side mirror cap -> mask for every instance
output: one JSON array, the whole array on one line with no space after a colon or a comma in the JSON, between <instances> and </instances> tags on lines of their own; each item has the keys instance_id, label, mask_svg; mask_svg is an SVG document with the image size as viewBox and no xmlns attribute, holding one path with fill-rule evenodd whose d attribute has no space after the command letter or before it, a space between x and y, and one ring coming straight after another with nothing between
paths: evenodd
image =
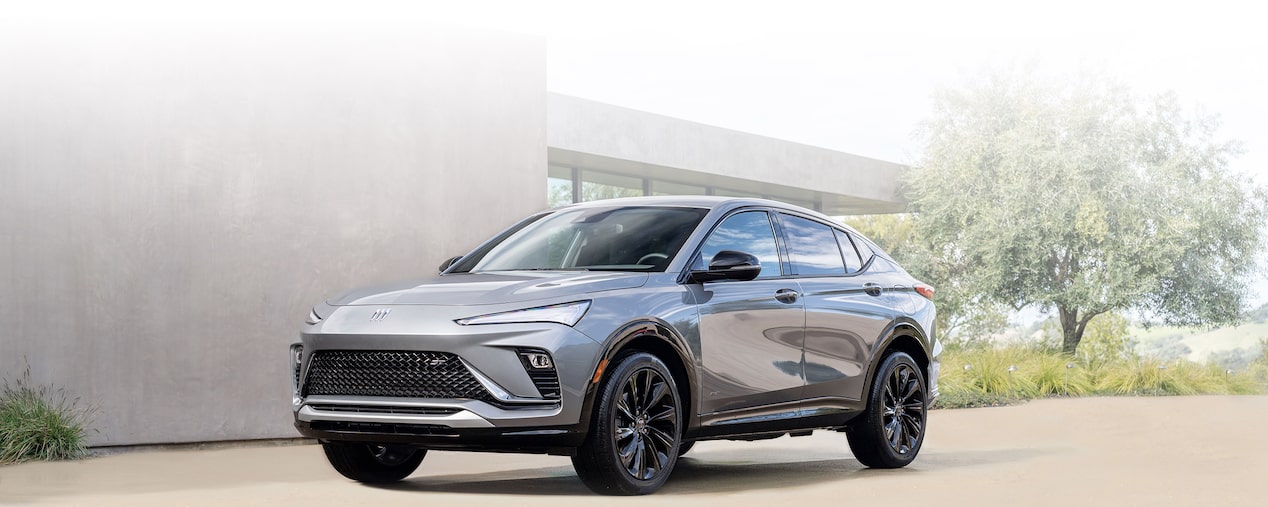
<instances>
[{"instance_id":1,"label":"side mirror cap","mask_svg":"<svg viewBox=\"0 0 1268 507\"><path fill-rule=\"evenodd\" d=\"M438 270L441 273L445 272L448 268L455 264L463 258L463 256L456 256L446 260L439 265Z\"/></svg>"},{"instance_id":2,"label":"side mirror cap","mask_svg":"<svg viewBox=\"0 0 1268 507\"><path fill-rule=\"evenodd\" d=\"M710 262L707 270L701 271L691 271L691 280L701 283L718 280L730 280L747 281L755 279L761 271L760 261L754 256L748 253L730 250L724 250L717 253Z\"/></svg>"}]
</instances>

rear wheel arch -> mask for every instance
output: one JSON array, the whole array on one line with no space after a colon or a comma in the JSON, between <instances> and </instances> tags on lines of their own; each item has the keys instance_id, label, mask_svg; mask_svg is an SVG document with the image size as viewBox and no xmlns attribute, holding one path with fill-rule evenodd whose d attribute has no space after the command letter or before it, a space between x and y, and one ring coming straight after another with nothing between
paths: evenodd
<instances>
[{"instance_id":1,"label":"rear wheel arch","mask_svg":"<svg viewBox=\"0 0 1268 507\"><path fill-rule=\"evenodd\" d=\"M927 380L931 360L930 353L926 346L927 341L925 337L913 323L902 321L897 321L886 331L884 340L876 347L877 351L870 360L867 378L863 392L863 401L867 401L868 393L870 393L875 372L887 356L896 351L904 352L912 357Z\"/></svg>"}]
</instances>

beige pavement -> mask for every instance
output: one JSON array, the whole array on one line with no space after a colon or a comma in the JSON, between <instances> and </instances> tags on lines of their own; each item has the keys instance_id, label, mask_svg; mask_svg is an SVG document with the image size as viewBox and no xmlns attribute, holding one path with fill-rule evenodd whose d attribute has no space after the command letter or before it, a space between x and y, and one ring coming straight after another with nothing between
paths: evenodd
<instances>
[{"instance_id":1,"label":"beige pavement","mask_svg":"<svg viewBox=\"0 0 1268 507\"><path fill-rule=\"evenodd\" d=\"M65 463L32 463L0 468L0 504L73 505L499 505L593 505L597 504L810 506L815 505L1062 505L1268 505L1263 488L1268 479L1268 397L1098 398L1036 401L1014 407L932 412L929 434L920 457L906 470L866 470L850 457L844 436L833 432L758 442L703 442L682 460L664 490L652 497L602 498L590 494L573 475L568 458L526 455L432 452L415 475L399 485L372 488L345 480L327 466L319 448L313 445L250 447L213 450L136 452Z\"/></svg>"}]
</instances>

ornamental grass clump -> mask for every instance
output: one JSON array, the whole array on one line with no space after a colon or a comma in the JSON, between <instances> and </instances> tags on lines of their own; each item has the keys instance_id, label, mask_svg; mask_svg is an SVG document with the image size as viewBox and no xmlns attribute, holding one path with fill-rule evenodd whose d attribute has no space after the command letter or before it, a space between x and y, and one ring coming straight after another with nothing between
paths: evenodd
<instances>
[{"instance_id":1,"label":"ornamental grass clump","mask_svg":"<svg viewBox=\"0 0 1268 507\"><path fill-rule=\"evenodd\" d=\"M93 409L82 407L78 398L72 398L65 389L52 386L33 386L30 379L29 365L21 376L12 383L6 378L0 386L0 465L33 460L59 460L80 458L87 455L87 433Z\"/></svg>"}]
</instances>

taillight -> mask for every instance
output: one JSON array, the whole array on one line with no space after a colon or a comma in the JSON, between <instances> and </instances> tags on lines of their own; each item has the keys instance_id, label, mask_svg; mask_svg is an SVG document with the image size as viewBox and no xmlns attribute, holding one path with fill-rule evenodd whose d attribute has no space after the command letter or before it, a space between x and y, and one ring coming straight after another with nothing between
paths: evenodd
<instances>
[{"instance_id":1,"label":"taillight","mask_svg":"<svg viewBox=\"0 0 1268 507\"><path fill-rule=\"evenodd\" d=\"M935 291L933 287L923 284L916 284L915 287L916 292L917 292L924 297L932 301Z\"/></svg>"}]
</instances>

